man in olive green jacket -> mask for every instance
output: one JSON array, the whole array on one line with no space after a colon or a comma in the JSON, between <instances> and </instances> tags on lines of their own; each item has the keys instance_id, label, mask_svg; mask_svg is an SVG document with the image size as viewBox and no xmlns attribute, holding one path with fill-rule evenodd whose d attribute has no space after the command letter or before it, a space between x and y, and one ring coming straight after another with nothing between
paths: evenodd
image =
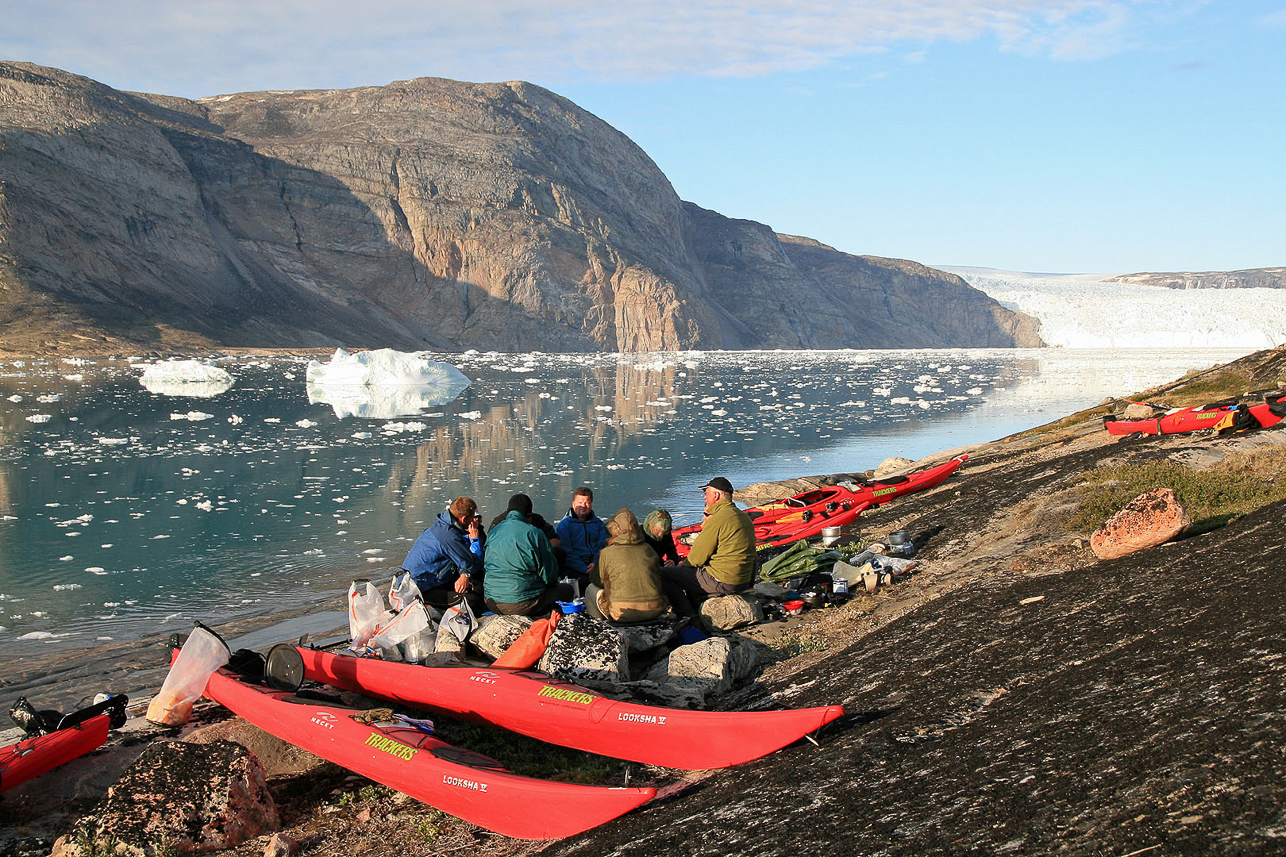
<instances>
[{"instance_id":1,"label":"man in olive green jacket","mask_svg":"<svg viewBox=\"0 0 1286 857\"><path fill-rule=\"evenodd\" d=\"M695 605L712 595L732 594L748 588L753 582L755 563L755 538L752 520L732 502L733 487L725 477L715 477L702 487L705 493L706 519L689 552L686 562L677 566L662 568L662 575L672 585L665 589L675 612L682 616L696 616Z\"/></svg>"}]
</instances>

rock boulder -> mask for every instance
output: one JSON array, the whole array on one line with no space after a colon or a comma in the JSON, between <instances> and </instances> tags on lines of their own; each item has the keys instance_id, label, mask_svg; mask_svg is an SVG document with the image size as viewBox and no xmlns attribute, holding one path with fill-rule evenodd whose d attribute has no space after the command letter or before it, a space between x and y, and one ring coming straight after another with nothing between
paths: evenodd
<instances>
[{"instance_id":1,"label":"rock boulder","mask_svg":"<svg viewBox=\"0 0 1286 857\"><path fill-rule=\"evenodd\" d=\"M109 790L95 810L78 821L73 832L56 841L52 857L88 857L110 847L118 857L145 857L165 848L178 852L224 850L276 829L280 824L276 807L264 783L263 770L255 756L240 745L226 740L203 744L164 742L151 745Z\"/></svg>"},{"instance_id":2,"label":"rock boulder","mask_svg":"<svg viewBox=\"0 0 1286 857\"><path fill-rule=\"evenodd\" d=\"M1172 489L1162 488L1136 497L1091 536L1091 549L1099 559L1113 559L1166 542L1185 531L1191 524L1191 517L1181 505Z\"/></svg>"}]
</instances>

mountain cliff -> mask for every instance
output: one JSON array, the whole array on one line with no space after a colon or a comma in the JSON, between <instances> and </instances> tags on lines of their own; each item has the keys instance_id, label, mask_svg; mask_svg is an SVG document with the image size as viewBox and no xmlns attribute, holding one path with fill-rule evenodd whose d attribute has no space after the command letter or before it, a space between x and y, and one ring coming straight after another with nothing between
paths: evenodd
<instances>
[{"instance_id":1,"label":"mountain cliff","mask_svg":"<svg viewBox=\"0 0 1286 857\"><path fill-rule=\"evenodd\" d=\"M1176 289L1181 289L1286 288L1286 267L1275 267L1222 272L1139 273L1106 278L1104 282L1120 282Z\"/></svg>"},{"instance_id":2,"label":"mountain cliff","mask_svg":"<svg viewBox=\"0 0 1286 857\"><path fill-rule=\"evenodd\" d=\"M0 331L7 342L47 348L86 333L136 345L218 344L275 347L341 344L443 349L644 351L695 348L794 348L1039 345L1032 320L1009 311L956 277L908 262L855 256L683 203L649 157L620 132L555 93L524 83L473 84L428 78L349 90L244 93L197 100L121 92L82 77L25 63L0 63Z\"/></svg>"}]
</instances>

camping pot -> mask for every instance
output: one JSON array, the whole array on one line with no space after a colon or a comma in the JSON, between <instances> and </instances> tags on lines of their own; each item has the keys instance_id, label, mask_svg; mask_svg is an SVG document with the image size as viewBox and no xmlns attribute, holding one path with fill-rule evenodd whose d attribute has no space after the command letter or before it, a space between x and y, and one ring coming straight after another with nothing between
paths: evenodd
<instances>
[{"instance_id":1,"label":"camping pot","mask_svg":"<svg viewBox=\"0 0 1286 857\"><path fill-rule=\"evenodd\" d=\"M910 542L910 533L906 530L899 530L889 534L889 542L893 545L902 545Z\"/></svg>"},{"instance_id":2,"label":"camping pot","mask_svg":"<svg viewBox=\"0 0 1286 857\"><path fill-rule=\"evenodd\" d=\"M821 530L822 544L828 546L832 544L840 538L842 532L842 528L838 526L825 527Z\"/></svg>"}]
</instances>

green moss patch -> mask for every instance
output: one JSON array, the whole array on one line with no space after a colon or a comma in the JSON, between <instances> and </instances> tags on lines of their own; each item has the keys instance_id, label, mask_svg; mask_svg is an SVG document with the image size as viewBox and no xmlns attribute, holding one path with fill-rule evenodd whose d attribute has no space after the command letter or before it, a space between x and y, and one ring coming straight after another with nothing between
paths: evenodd
<instances>
[{"instance_id":1,"label":"green moss patch","mask_svg":"<svg viewBox=\"0 0 1286 857\"><path fill-rule=\"evenodd\" d=\"M1209 531L1270 503L1286 498L1286 450L1272 449L1231 455L1217 467L1207 470L1198 470L1170 461L1158 461L1141 464L1099 467L1088 473L1083 487L1084 497L1077 511L1067 522L1068 529L1075 531L1095 530L1138 495L1162 488L1171 488L1193 519L1192 534Z\"/></svg>"}]
</instances>

